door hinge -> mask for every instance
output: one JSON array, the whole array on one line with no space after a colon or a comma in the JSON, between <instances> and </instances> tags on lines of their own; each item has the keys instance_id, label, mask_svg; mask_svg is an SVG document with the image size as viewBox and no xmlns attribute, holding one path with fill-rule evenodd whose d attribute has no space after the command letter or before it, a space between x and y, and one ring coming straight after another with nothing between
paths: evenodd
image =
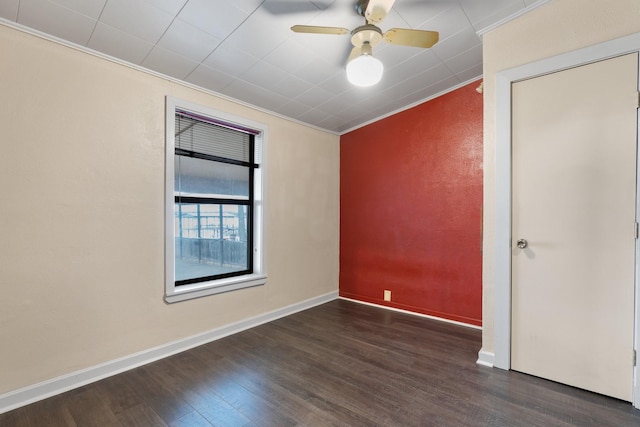
<instances>
[{"instance_id":1,"label":"door hinge","mask_svg":"<svg viewBox=\"0 0 640 427\"><path fill-rule=\"evenodd\" d=\"M634 348L633 353L633 365L635 368L637 361L637 352Z\"/></svg>"},{"instance_id":2,"label":"door hinge","mask_svg":"<svg viewBox=\"0 0 640 427\"><path fill-rule=\"evenodd\" d=\"M638 239L640 236L640 226L638 222L635 222L634 225L634 235L635 239Z\"/></svg>"},{"instance_id":3,"label":"door hinge","mask_svg":"<svg viewBox=\"0 0 640 427\"><path fill-rule=\"evenodd\" d=\"M636 101L636 108L640 108L640 91L637 92Z\"/></svg>"}]
</instances>

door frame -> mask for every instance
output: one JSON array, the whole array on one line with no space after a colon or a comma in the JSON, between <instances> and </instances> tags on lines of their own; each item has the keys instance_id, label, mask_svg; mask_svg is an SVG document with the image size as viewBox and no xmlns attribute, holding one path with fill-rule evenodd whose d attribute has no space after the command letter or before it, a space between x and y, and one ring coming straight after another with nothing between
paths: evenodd
<instances>
[{"instance_id":1,"label":"door frame","mask_svg":"<svg viewBox=\"0 0 640 427\"><path fill-rule=\"evenodd\" d=\"M623 55L640 51L640 33L631 35L509 69L496 73L496 233L494 314L495 323L494 327L495 349L493 366L507 370L511 368L511 206L511 91L512 83ZM639 320L640 306L639 286L640 278L639 268L640 239L636 239L635 269L634 336L634 348L638 353L638 344L640 340L640 324ZM640 409L640 371L636 365L634 372L633 406ZM640 211L640 178L636 180L636 222ZM637 169L640 170L640 162L637 158Z\"/></svg>"}]
</instances>

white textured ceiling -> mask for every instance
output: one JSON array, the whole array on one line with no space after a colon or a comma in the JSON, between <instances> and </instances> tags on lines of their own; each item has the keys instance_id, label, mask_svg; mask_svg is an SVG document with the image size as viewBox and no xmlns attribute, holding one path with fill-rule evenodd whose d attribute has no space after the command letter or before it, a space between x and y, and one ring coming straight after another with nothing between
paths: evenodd
<instances>
[{"instance_id":1,"label":"white textured ceiling","mask_svg":"<svg viewBox=\"0 0 640 427\"><path fill-rule=\"evenodd\" d=\"M482 73L482 42L477 32L515 14L521 13L541 2L537 0L397 0L391 12L379 26L383 31L395 27L439 31L441 40L431 49L382 44L374 48L374 55L384 62L385 71L382 81L376 86L365 88L354 87L346 81L345 62L351 49L350 36L306 34L293 33L289 28L295 24L336 26L352 29L365 22L354 10L355 0L90 0L0 0L0 17L24 26L216 92L226 96L335 133L341 133L480 77Z\"/></svg>"}]
</instances>

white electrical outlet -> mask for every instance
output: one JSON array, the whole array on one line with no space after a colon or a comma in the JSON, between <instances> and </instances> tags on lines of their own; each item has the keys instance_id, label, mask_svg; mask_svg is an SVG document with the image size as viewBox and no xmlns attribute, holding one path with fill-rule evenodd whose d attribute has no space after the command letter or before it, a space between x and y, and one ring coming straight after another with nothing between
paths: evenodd
<instances>
[{"instance_id":1,"label":"white electrical outlet","mask_svg":"<svg viewBox=\"0 0 640 427\"><path fill-rule=\"evenodd\" d=\"M384 301L391 301L391 291L389 290L384 290Z\"/></svg>"}]
</instances>

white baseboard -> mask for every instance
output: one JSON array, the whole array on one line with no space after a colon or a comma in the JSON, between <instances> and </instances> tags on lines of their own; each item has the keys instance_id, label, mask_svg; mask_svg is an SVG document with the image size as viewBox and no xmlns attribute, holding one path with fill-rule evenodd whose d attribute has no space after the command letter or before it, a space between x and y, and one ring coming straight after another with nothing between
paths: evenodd
<instances>
[{"instance_id":1,"label":"white baseboard","mask_svg":"<svg viewBox=\"0 0 640 427\"><path fill-rule=\"evenodd\" d=\"M120 373L178 353L225 337L262 324L320 305L338 298L338 292L334 291L327 294L316 297L282 308L189 337L136 353L85 369L77 371L19 389L0 395L0 414L11 410Z\"/></svg>"},{"instance_id":2,"label":"white baseboard","mask_svg":"<svg viewBox=\"0 0 640 427\"><path fill-rule=\"evenodd\" d=\"M493 353L488 352L481 349L478 354L478 359L476 363L479 365L485 366L493 368L495 359L495 354Z\"/></svg>"},{"instance_id":3,"label":"white baseboard","mask_svg":"<svg viewBox=\"0 0 640 427\"><path fill-rule=\"evenodd\" d=\"M363 301L358 300L344 297L338 297L341 299L357 303L385 309L430 319L453 324L470 328L475 329L482 330L481 326L474 325L457 321L452 320L434 316L396 308Z\"/></svg>"}]
</instances>

